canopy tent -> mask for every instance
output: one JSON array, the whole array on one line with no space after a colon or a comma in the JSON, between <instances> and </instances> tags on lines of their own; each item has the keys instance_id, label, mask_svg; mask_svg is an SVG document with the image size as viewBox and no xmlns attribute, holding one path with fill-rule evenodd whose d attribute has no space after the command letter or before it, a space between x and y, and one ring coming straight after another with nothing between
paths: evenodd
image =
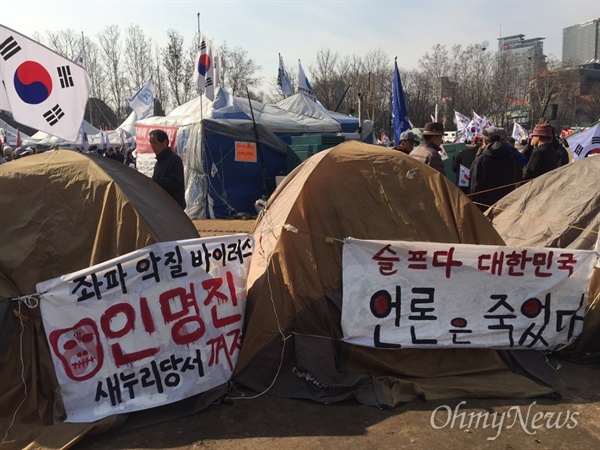
<instances>
[{"instance_id":1,"label":"canopy tent","mask_svg":"<svg viewBox=\"0 0 600 450\"><path fill-rule=\"evenodd\" d=\"M134 146L135 127L135 123L137 116L133 111L122 124L114 130L105 131L111 146L116 147L121 146L121 133L122 131L123 141L127 146ZM41 131L37 131L31 138L34 143L49 146L57 145L61 148L81 148L82 143L81 136L81 132L79 131L75 142L69 142ZM89 145L95 145L100 146L101 142L100 135L100 130L96 128L88 122L84 120L84 129L88 138Z\"/></svg>"},{"instance_id":2,"label":"canopy tent","mask_svg":"<svg viewBox=\"0 0 600 450\"><path fill-rule=\"evenodd\" d=\"M234 375L235 381L259 392L329 402L354 397L363 403L388 407L423 396L428 399L459 397L528 397L552 392L547 383L551 373L540 352L524 350L512 352L477 349L422 350L418 349L385 350L351 345L342 341L341 316L344 300L342 289L342 238L420 241L503 245L502 239L474 204L443 175L400 152L351 140L312 156L288 175L269 199L253 234L257 246L249 270L245 337Z\"/></svg>"},{"instance_id":3,"label":"canopy tent","mask_svg":"<svg viewBox=\"0 0 600 450\"><path fill-rule=\"evenodd\" d=\"M530 246L567 248L593 250L598 239L600 228L600 192L598 188L600 177L600 156L590 156L554 170L532 180L504 197L490 208L486 213L495 228L509 246ZM600 362L600 269L596 268L593 273L588 296L588 310L584 320L584 330L578 341L558 353L563 356L582 362Z\"/></svg>"},{"instance_id":4,"label":"canopy tent","mask_svg":"<svg viewBox=\"0 0 600 450\"><path fill-rule=\"evenodd\" d=\"M36 143L48 146L58 145L63 148L69 148L72 146L81 146L81 132L79 131L76 142L70 143L62 139L42 131L38 131L30 138L38 142ZM88 137L96 134L100 132L100 130L96 128L88 122L84 120L84 129Z\"/></svg>"},{"instance_id":5,"label":"canopy tent","mask_svg":"<svg viewBox=\"0 0 600 450\"><path fill-rule=\"evenodd\" d=\"M42 436L34 448L59 448L77 441L76 437L92 429L96 424L60 424L64 412L56 394L58 386L48 345L42 325L39 306L32 302L15 301L11 299L36 293L36 283L77 271L157 242L196 238L198 234L193 224L177 204L160 186L141 174L111 159L64 150L58 150L22 158L0 166L0 225L3 237L0 245L0 359L0 434L7 437L12 448L23 448ZM114 418L102 421L99 427L116 422ZM25 397L22 375L27 386Z\"/></svg>"},{"instance_id":6,"label":"canopy tent","mask_svg":"<svg viewBox=\"0 0 600 450\"><path fill-rule=\"evenodd\" d=\"M214 102L210 102L204 97L198 97L175 109L165 117L153 117L136 122L138 129L153 127L177 127L177 134L174 147L184 160L186 171L186 198L188 215L193 218L209 217L216 218L230 217L236 213L255 214L255 201L270 194L274 188L276 176L286 175L288 154L292 136L328 133L357 136L366 141L372 141L372 123L368 121L360 125L358 119L326 110L304 94L297 94L274 105L269 105L233 96L223 89L218 88ZM241 159L238 149L239 143L251 143L251 155ZM138 144L138 160L154 160L153 153L140 154ZM255 128L252 118L257 122Z\"/></svg>"}]
</instances>

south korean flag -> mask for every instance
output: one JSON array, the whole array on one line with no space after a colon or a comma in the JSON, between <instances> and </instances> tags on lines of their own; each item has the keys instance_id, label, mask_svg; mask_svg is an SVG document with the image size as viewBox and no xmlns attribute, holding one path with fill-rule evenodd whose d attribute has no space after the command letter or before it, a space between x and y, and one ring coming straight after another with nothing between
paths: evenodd
<instances>
[{"instance_id":1,"label":"south korean flag","mask_svg":"<svg viewBox=\"0 0 600 450\"><path fill-rule=\"evenodd\" d=\"M15 120L20 123L72 142L76 142L91 87L91 80L84 68L33 40L10 29L0 25L0 78L4 85L9 108Z\"/></svg>"}]
</instances>

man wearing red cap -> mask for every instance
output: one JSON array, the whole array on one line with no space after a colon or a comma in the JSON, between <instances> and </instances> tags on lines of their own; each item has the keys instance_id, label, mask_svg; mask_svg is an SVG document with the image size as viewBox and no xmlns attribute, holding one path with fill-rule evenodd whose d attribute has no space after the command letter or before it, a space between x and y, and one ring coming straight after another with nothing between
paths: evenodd
<instances>
[{"instance_id":1,"label":"man wearing red cap","mask_svg":"<svg viewBox=\"0 0 600 450\"><path fill-rule=\"evenodd\" d=\"M536 126L532 134L531 145L533 149L527 165L523 169L523 181L532 179L557 168L559 166L557 153L552 143L554 139L554 134L552 128L549 124L541 124Z\"/></svg>"}]
</instances>

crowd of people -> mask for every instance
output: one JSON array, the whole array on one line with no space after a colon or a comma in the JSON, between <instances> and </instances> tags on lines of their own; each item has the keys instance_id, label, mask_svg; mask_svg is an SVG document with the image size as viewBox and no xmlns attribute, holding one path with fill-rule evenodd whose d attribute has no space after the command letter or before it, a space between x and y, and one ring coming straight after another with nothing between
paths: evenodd
<instances>
[{"instance_id":1,"label":"crowd of people","mask_svg":"<svg viewBox=\"0 0 600 450\"><path fill-rule=\"evenodd\" d=\"M503 131L493 126L486 128L482 133L466 143L466 148L457 154L452 161L452 169L456 175L456 183L483 212L522 183L537 177L569 162L568 152L560 142L553 127L549 124L540 124L535 127L530 140L517 144L514 138L505 135ZM441 147L444 137L443 123L431 122L424 126L421 143L412 131L405 131L400 136L399 142L394 148L445 174L444 165L441 154ZM461 166L467 169L466 182L460 183Z\"/></svg>"},{"instance_id":2,"label":"crowd of people","mask_svg":"<svg viewBox=\"0 0 600 450\"><path fill-rule=\"evenodd\" d=\"M136 167L136 154L135 149L127 149L123 146L115 148L111 146L105 149L100 148L93 144L86 153L106 157L117 161L135 169ZM17 159L35 154L59 149L59 145L54 145L48 149L37 146L22 146L15 149L9 145L4 145L0 154L0 165ZM81 148L75 148L72 150L82 153Z\"/></svg>"}]
</instances>

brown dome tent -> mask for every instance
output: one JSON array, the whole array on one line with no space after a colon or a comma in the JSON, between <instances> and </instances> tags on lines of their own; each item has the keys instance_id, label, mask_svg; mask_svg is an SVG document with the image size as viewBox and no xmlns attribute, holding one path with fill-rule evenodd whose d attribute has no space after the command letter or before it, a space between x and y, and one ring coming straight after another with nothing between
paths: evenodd
<instances>
[{"instance_id":1,"label":"brown dome tent","mask_svg":"<svg viewBox=\"0 0 600 450\"><path fill-rule=\"evenodd\" d=\"M423 396L428 399L456 397L525 397L546 394L553 391L548 385L522 374L535 365L544 372L541 353L529 351L507 352L482 349L421 350L417 349L386 350L355 346L343 342L340 322L343 299L342 286L342 238L349 237L364 239L399 240L504 245L502 239L474 204L443 175L400 152L357 142L347 142L313 156L289 174L268 201L265 212L254 231L256 245L248 278L248 298L245 337L234 375L236 381L256 391L327 402L354 397L364 404L391 406ZM526 369L517 361L527 359L532 365Z\"/></svg>"},{"instance_id":2,"label":"brown dome tent","mask_svg":"<svg viewBox=\"0 0 600 450\"><path fill-rule=\"evenodd\" d=\"M32 441L39 447L62 448L76 442L77 438L92 428L94 424L64 424L48 426L60 421L61 407L55 396L57 384L50 354L41 322L39 306L31 308L10 299L36 293L36 283L79 270L157 242L196 238L198 234L192 222L172 198L151 179L111 159L63 150L57 150L20 159L0 166L0 377L0 435L4 437L10 427L5 445L15 448L24 448ZM25 387L21 379L22 359Z\"/></svg>"},{"instance_id":3,"label":"brown dome tent","mask_svg":"<svg viewBox=\"0 0 600 450\"><path fill-rule=\"evenodd\" d=\"M551 247L593 250L597 240L600 229L600 156L591 156L561 167L537 178L515 190L496 203L486 214L491 219L494 226L509 246L526 246ZM594 269L588 294L588 311L584 319L584 330L578 341L557 353L566 358L580 362L600 362L600 269Z\"/></svg>"}]
</instances>

